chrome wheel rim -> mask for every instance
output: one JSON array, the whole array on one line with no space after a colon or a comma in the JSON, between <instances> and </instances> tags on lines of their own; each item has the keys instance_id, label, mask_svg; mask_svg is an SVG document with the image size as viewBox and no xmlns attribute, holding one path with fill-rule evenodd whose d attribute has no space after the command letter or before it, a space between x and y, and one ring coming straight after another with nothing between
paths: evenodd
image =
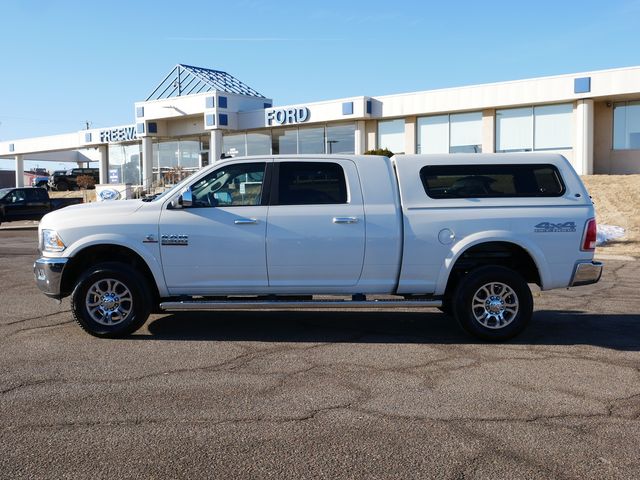
<instances>
[{"instance_id":1,"label":"chrome wheel rim","mask_svg":"<svg viewBox=\"0 0 640 480\"><path fill-rule=\"evenodd\" d=\"M483 326L490 329L500 329L505 327L512 323L518 313L519 307L519 303L518 298L514 290L506 284L498 282L492 282L484 285L477 290L474 295L472 301L472 312L475 320Z\"/></svg>"},{"instance_id":2,"label":"chrome wheel rim","mask_svg":"<svg viewBox=\"0 0 640 480\"><path fill-rule=\"evenodd\" d=\"M126 320L131 313L133 308L133 300L131 292L126 285L115 279L109 278L97 281L88 289L85 301L86 308L92 320L102 325L109 326L116 325Z\"/></svg>"}]
</instances>

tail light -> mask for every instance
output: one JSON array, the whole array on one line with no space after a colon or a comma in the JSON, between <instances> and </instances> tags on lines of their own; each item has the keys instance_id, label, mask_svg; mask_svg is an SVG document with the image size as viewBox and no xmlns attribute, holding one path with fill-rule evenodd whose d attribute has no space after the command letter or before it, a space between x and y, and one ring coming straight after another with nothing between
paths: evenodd
<instances>
[{"instance_id":1,"label":"tail light","mask_svg":"<svg viewBox=\"0 0 640 480\"><path fill-rule=\"evenodd\" d=\"M594 251L596 247L597 232L597 228L596 219L592 218L593 219L589 219L585 227L585 231L583 237L583 241L581 249L583 251Z\"/></svg>"}]
</instances>

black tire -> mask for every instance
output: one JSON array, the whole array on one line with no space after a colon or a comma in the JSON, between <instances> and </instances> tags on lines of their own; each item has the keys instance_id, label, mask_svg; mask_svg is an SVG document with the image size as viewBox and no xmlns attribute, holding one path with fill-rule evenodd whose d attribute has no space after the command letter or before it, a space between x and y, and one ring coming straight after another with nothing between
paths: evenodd
<instances>
[{"instance_id":1,"label":"black tire","mask_svg":"<svg viewBox=\"0 0 640 480\"><path fill-rule=\"evenodd\" d=\"M57 182L56 189L58 191L67 191L69 187L69 185L65 182L59 182L58 184Z\"/></svg>"},{"instance_id":2,"label":"black tire","mask_svg":"<svg viewBox=\"0 0 640 480\"><path fill-rule=\"evenodd\" d=\"M76 285L71 296L71 305L74 318L83 330L94 336L104 338L119 338L129 335L141 327L148 318L151 308L151 297L146 279L127 264L116 262L106 262L93 266L85 272ZM91 299L94 299L92 310ZM98 292L103 293L100 298Z\"/></svg>"},{"instance_id":3,"label":"black tire","mask_svg":"<svg viewBox=\"0 0 640 480\"><path fill-rule=\"evenodd\" d=\"M531 319L533 310L533 300L531 292L524 278L513 270L499 266L483 266L462 277L454 293L452 305L454 316L462 328L468 333L480 339L497 342L507 340L521 333Z\"/></svg>"}]
</instances>

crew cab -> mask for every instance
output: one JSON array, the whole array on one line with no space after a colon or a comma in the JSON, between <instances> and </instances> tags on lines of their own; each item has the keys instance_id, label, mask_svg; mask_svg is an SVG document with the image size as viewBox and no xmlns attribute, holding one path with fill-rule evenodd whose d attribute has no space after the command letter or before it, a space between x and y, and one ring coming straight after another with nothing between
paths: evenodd
<instances>
[{"instance_id":1,"label":"crew cab","mask_svg":"<svg viewBox=\"0 0 640 480\"><path fill-rule=\"evenodd\" d=\"M582 182L564 156L548 154L457 154L449 155L397 155L393 157L345 155L274 156L225 159L201 170L158 197L78 206L45 216L39 227L41 258L34 263L36 282L44 293L57 299L70 295L73 314L80 327L99 338L128 335L143 325L151 311L320 308L415 308L436 307L455 318L468 333L489 341L507 340L522 331L532 316L533 302L529 283L546 290L597 283L601 275L603 264L593 261L596 237L595 210Z\"/></svg>"},{"instance_id":2,"label":"crew cab","mask_svg":"<svg viewBox=\"0 0 640 480\"><path fill-rule=\"evenodd\" d=\"M82 198L50 199L47 190L43 188L31 187L23 188L8 188L0 189L0 223L13 220L38 220L51 211L82 202Z\"/></svg>"}]
</instances>

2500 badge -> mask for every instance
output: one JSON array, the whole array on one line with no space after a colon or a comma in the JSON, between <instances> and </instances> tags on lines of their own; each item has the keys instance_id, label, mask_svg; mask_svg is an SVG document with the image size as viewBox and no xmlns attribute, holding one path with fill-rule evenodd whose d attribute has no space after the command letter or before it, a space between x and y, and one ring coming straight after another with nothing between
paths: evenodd
<instances>
[{"instance_id":1,"label":"2500 badge","mask_svg":"<svg viewBox=\"0 0 640 480\"><path fill-rule=\"evenodd\" d=\"M545 222L541 222L534 226L534 232L539 233L567 233L576 231L576 226L575 222L570 221L570 222L559 223Z\"/></svg>"},{"instance_id":2,"label":"2500 badge","mask_svg":"<svg viewBox=\"0 0 640 480\"><path fill-rule=\"evenodd\" d=\"M184 246L188 245L188 235L161 235L161 245L169 245Z\"/></svg>"}]
</instances>

